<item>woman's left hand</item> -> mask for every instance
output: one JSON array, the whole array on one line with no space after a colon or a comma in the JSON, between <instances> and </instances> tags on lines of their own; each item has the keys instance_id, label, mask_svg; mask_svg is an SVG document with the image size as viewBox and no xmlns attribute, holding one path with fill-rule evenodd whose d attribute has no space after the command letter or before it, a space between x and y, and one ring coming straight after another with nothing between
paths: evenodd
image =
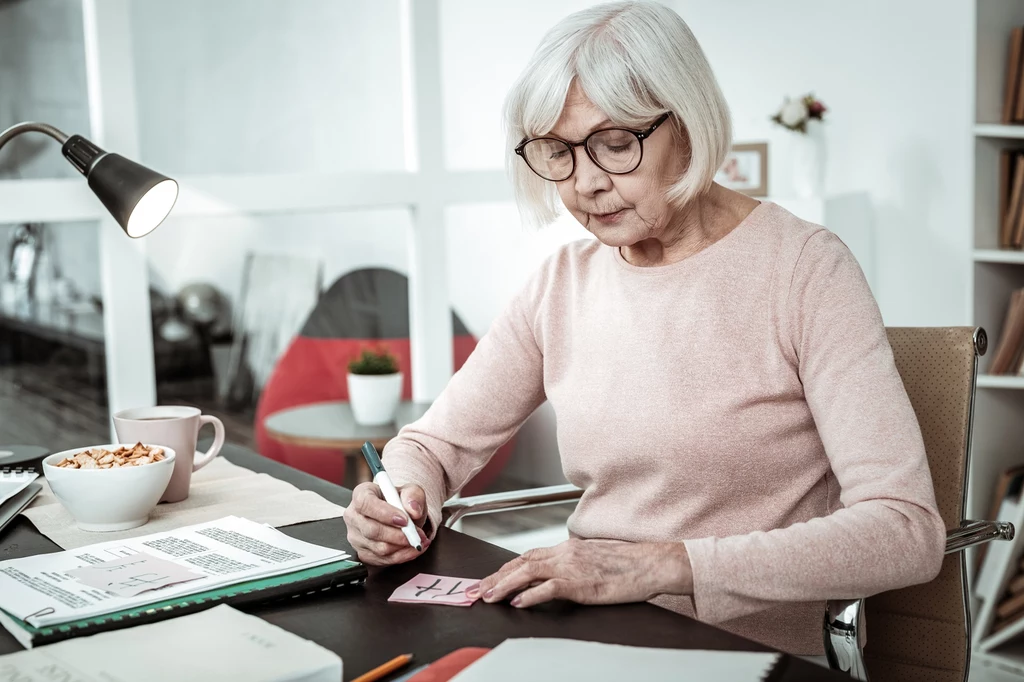
<instances>
[{"instance_id":1,"label":"woman's left hand","mask_svg":"<svg viewBox=\"0 0 1024 682\"><path fill-rule=\"evenodd\" d=\"M470 597L480 594L485 602L495 602L512 597L512 606L523 608L556 599L565 599L584 604L610 604L646 601L660 594L690 594L692 590L692 572L683 543L633 543L620 541L571 539L554 547L530 550L502 567L498 572L484 579Z\"/></svg>"}]
</instances>

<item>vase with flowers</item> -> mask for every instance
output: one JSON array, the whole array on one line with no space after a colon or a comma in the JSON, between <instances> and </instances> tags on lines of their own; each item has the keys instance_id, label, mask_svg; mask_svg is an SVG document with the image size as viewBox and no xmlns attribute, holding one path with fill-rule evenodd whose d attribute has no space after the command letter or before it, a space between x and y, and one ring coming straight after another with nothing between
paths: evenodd
<instances>
[{"instance_id":1,"label":"vase with flowers","mask_svg":"<svg viewBox=\"0 0 1024 682\"><path fill-rule=\"evenodd\" d=\"M811 93L795 99L787 98L781 107L770 119L791 132L791 157L793 184L796 194L801 197L822 196L825 188L825 144L823 127L824 115L828 110L824 104Z\"/></svg>"}]
</instances>

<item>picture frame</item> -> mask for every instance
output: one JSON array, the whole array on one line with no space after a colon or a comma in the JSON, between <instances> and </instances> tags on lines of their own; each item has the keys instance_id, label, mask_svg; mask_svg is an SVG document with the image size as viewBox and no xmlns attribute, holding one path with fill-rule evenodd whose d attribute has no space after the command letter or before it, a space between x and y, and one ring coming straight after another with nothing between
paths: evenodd
<instances>
[{"instance_id":1,"label":"picture frame","mask_svg":"<svg viewBox=\"0 0 1024 682\"><path fill-rule=\"evenodd\" d=\"M752 142L750 143L738 143L733 145L722 166L716 174L714 180L725 187L749 196L764 197L768 195L768 142Z\"/></svg>"}]
</instances>

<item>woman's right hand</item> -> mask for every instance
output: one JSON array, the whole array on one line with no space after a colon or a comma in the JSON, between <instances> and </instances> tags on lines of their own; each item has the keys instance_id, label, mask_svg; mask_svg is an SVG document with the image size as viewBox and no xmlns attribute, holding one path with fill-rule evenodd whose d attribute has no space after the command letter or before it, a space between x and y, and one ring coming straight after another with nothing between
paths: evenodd
<instances>
[{"instance_id":1,"label":"woman's right hand","mask_svg":"<svg viewBox=\"0 0 1024 682\"><path fill-rule=\"evenodd\" d=\"M368 565L381 566L403 563L419 556L420 552L410 545L402 530L408 516L414 523L421 538L423 551L427 550L430 543L422 528L426 519L426 503L424 490L416 485L408 485L398 489L405 511L396 508L385 501L379 487L370 481L355 487L350 505L345 509L344 518L348 530L347 535L348 541L356 551L359 560Z\"/></svg>"}]
</instances>

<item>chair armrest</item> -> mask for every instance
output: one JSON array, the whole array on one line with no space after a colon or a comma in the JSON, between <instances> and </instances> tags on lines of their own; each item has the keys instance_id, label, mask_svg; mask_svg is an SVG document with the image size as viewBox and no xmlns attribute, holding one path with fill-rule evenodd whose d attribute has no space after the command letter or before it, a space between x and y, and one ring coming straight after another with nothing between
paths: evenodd
<instances>
[{"instance_id":1,"label":"chair armrest","mask_svg":"<svg viewBox=\"0 0 1024 682\"><path fill-rule=\"evenodd\" d=\"M864 599L844 600L834 599L828 601L823 626L824 647L830 668L847 672L856 680L867 680L862 650L859 646L859 636L863 625ZM1011 523L987 521L964 521L961 526L947 532L946 555L994 540L1012 540L1016 531Z\"/></svg>"},{"instance_id":2,"label":"chair armrest","mask_svg":"<svg viewBox=\"0 0 1024 682\"><path fill-rule=\"evenodd\" d=\"M994 540L1013 540L1015 533L1013 524L1005 522L983 521L964 521L959 528L947 532L946 554L953 553Z\"/></svg>"},{"instance_id":3,"label":"chair armrest","mask_svg":"<svg viewBox=\"0 0 1024 682\"><path fill-rule=\"evenodd\" d=\"M449 528L463 516L519 509L539 507L577 501L582 495L582 490L570 484L545 487L481 495L451 500L444 505L442 512L442 524Z\"/></svg>"},{"instance_id":4,"label":"chair armrest","mask_svg":"<svg viewBox=\"0 0 1024 682\"><path fill-rule=\"evenodd\" d=\"M864 613L864 599L856 599L844 600L835 599L827 601L823 629L825 655L831 669L848 673L852 679L861 681L868 680L863 653L859 643L860 633L863 627Z\"/></svg>"}]
</instances>

